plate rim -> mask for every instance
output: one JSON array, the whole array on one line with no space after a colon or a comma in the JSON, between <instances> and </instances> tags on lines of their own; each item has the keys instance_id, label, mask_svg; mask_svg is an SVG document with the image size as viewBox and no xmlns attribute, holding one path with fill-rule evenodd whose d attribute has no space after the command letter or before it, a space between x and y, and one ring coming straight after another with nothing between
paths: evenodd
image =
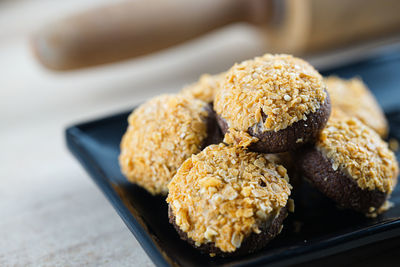
<instances>
[{"instance_id":1,"label":"plate rim","mask_svg":"<svg viewBox=\"0 0 400 267\"><path fill-rule=\"evenodd\" d=\"M171 266L163 256L159 249L138 221L131 213L127 207L119 204L120 200L119 196L113 189L107 177L100 167L91 157L86 151L79 140L79 135L84 134L81 130L80 126L86 127L97 122L102 121L102 119L95 120L69 127L65 130L66 142L67 146L70 151L76 158L112 206L139 243L151 260L158 266L164 266L166 267ZM103 118L104 119L115 117L114 116Z\"/></svg>"}]
</instances>

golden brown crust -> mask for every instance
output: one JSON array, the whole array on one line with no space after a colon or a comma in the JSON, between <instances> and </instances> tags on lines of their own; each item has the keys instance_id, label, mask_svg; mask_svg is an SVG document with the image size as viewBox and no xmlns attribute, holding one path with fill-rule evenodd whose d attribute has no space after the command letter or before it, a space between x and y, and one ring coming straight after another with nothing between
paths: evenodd
<instances>
[{"instance_id":1,"label":"golden brown crust","mask_svg":"<svg viewBox=\"0 0 400 267\"><path fill-rule=\"evenodd\" d=\"M333 170L341 169L347 175L355 180L360 188L365 189L372 190L376 189L387 194L391 193L397 181L398 171L398 166L397 161L393 152L389 150L387 143L382 140L376 132L355 118L347 117L339 117L341 118L332 117L328 122L327 126L321 133L316 145L317 150L323 153L326 157L332 161L332 166Z\"/></svg>"},{"instance_id":2,"label":"golden brown crust","mask_svg":"<svg viewBox=\"0 0 400 267\"><path fill-rule=\"evenodd\" d=\"M346 114L358 118L359 120L373 129L382 137L386 137L388 130L388 123L382 111L373 95L364 83L360 79L356 78L346 80L333 76L324 78L331 98L332 106L332 110L338 109L342 111Z\"/></svg>"},{"instance_id":3,"label":"golden brown crust","mask_svg":"<svg viewBox=\"0 0 400 267\"><path fill-rule=\"evenodd\" d=\"M217 116L217 120L223 133L225 133L224 143L246 147L251 151L267 153L276 153L296 150L309 143L314 143L320 132L325 126L329 118L331 109L329 98L328 96L324 103L317 111L307 115L307 120L301 120L296 122L284 129L277 131L267 131L263 132L257 127L249 128L247 132L241 131L237 131L231 127L229 130L226 121Z\"/></svg>"},{"instance_id":4,"label":"golden brown crust","mask_svg":"<svg viewBox=\"0 0 400 267\"><path fill-rule=\"evenodd\" d=\"M181 92L182 94L194 97L194 98L199 99L208 103L212 103L214 100L217 91L220 87L220 81L225 77L226 73L225 72L214 75L206 74L202 75L197 82L184 87Z\"/></svg>"},{"instance_id":5,"label":"golden brown crust","mask_svg":"<svg viewBox=\"0 0 400 267\"><path fill-rule=\"evenodd\" d=\"M260 233L260 225L276 214L282 208L286 206L290 192L291 187L288 182L288 176L284 167L268 161L264 154L253 153L239 147L233 147L221 144L208 146L200 153L191 157L184 162L168 186L169 190L167 201L175 217L175 223L190 238L195 241L198 246L211 242L219 249L224 252L232 252L241 246L242 241L252 233Z\"/></svg>"},{"instance_id":6,"label":"golden brown crust","mask_svg":"<svg viewBox=\"0 0 400 267\"><path fill-rule=\"evenodd\" d=\"M214 103L214 109L221 118L225 119L229 127L239 131L246 131L251 127L257 127L263 131L278 131L286 128L296 122L307 118L307 114L316 112L325 101L327 96L324 83L322 77L313 67L303 60L287 55L276 55L266 54L266 55L234 65L227 73L224 80L221 83L221 87L218 91Z\"/></svg>"},{"instance_id":7,"label":"golden brown crust","mask_svg":"<svg viewBox=\"0 0 400 267\"><path fill-rule=\"evenodd\" d=\"M136 183L143 187L153 194L167 194L167 185L170 180L184 161L193 154L199 153L207 137L207 119L210 114L210 110L207 103L202 101L181 95L161 95L150 100L138 107L128 118L129 126L121 142L121 153L119 157L120 166L123 173L129 181Z\"/></svg>"}]
</instances>

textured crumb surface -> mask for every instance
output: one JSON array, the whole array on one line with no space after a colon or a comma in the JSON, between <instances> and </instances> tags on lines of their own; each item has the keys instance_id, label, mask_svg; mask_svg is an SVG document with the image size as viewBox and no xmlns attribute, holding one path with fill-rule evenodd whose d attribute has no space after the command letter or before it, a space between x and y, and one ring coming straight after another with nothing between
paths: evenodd
<instances>
[{"instance_id":1,"label":"textured crumb surface","mask_svg":"<svg viewBox=\"0 0 400 267\"><path fill-rule=\"evenodd\" d=\"M329 95L323 105L315 112L308 115L306 120L301 120L296 122L284 129L277 132L273 131L268 131L264 132L258 131L258 127L248 129L248 131L238 131L232 128L228 128L226 121L219 116L217 116L217 120L223 133L225 134L224 143L245 147L252 151L266 153L277 153L297 150L307 144L314 143L318 137L319 134L325 126L330 116L331 106L330 107Z\"/></svg>"},{"instance_id":2,"label":"textured crumb surface","mask_svg":"<svg viewBox=\"0 0 400 267\"><path fill-rule=\"evenodd\" d=\"M224 137L224 143L243 147L247 147L251 145L253 143L255 143L260 140L256 137L251 136L248 132L235 130L234 128L229 128L225 134Z\"/></svg>"},{"instance_id":3,"label":"textured crumb surface","mask_svg":"<svg viewBox=\"0 0 400 267\"><path fill-rule=\"evenodd\" d=\"M372 190L376 189L385 193L390 194L397 182L398 170L398 166L397 161L393 152L389 150L387 143L383 141L377 133L357 119L349 117L342 117L338 118L332 117L328 122L327 126L322 132L316 144L317 149L329 158L332 162L332 168L335 170L339 169L357 181L358 186L364 189Z\"/></svg>"},{"instance_id":4,"label":"textured crumb surface","mask_svg":"<svg viewBox=\"0 0 400 267\"><path fill-rule=\"evenodd\" d=\"M340 109L338 108L333 108L332 106L331 112L330 119L343 120L354 116L351 116L345 113Z\"/></svg>"},{"instance_id":5,"label":"textured crumb surface","mask_svg":"<svg viewBox=\"0 0 400 267\"><path fill-rule=\"evenodd\" d=\"M282 152L284 153L266 154L267 159L272 162L283 166L287 169L288 174L290 178L290 183L293 187L292 194L299 188L295 188L299 186L300 186L301 180L300 174L298 168L298 161L294 154L290 152ZM289 210L290 212L290 206L289 208L288 206Z\"/></svg>"},{"instance_id":6,"label":"textured crumb surface","mask_svg":"<svg viewBox=\"0 0 400 267\"><path fill-rule=\"evenodd\" d=\"M197 99L199 99L208 103L212 103L214 101L215 95L220 85L220 81L225 77L226 73L225 72L214 75L204 74L200 77L198 81L183 88L181 92L182 94L191 96Z\"/></svg>"},{"instance_id":7,"label":"textured crumb surface","mask_svg":"<svg viewBox=\"0 0 400 267\"><path fill-rule=\"evenodd\" d=\"M299 159L299 166L304 177L316 187L320 191L325 195L333 200L342 208L348 208L362 213L368 216L374 215L379 208L383 205L388 197L387 193L377 190L362 189L357 183L357 181L344 172L339 168L335 170L333 167L333 161L328 158L321 152L311 147L305 149Z\"/></svg>"},{"instance_id":8,"label":"textured crumb surface","mask_svg":"<svg viewBox=\"0 0 400 267\"><path fill-rule=\"evenodd\" d=\"M381 136L385 137L388 132L388 123L383 113L376 100L365 84L360 79L356 78L344 80L334 76L331 76L324 79L331 98L332 106L333 110L338 109L350 116L354 116L377 132Z\"/></svg>"},{"instance_id":9,"label":"textured crumb surface","mask_svg":"<svg viewBox=\"0 0 400 267\"><path fill-rule=\"evenodd\" d=\"M186 160L168 185L169 191L167 200L175 218L175 224L193 240L197 246L208 243L212 243L223 252L233 252L241 246L242 241L252 233L261 234L260 227L275 218L281 209L286 206L290 192L291 187L288 181L287 171L283 166L270 162L264 154L249 152L241 148L220 144L207 147L200 153Z\"/></svg>"},{"instance_id":10,"label":"textured crumb surface","mask_svg":"<svg viewBox=\"0 0 400 267\"><path fill-rule=\"evenodd\" d=\"M221 83L221 87L218 91L214 103L214 108L219 116L227 121L229 127L241 131L246 131L251 127L257 127L263 131L278 131L286 128L299 120L307 120L307 114L317 111L325 101L327 97L322 76L309 64L303 60L287 55L276 55L266 54L266 55L234 65L227 73L225 77Z\"/></svg>"},{"instance_id":11,"label":"textured crumb surface","mask_svg":"<svg viewBox=\"0 0 400 267\"><path fill-rule=\"evenodd\" d=\"M161 95L148 101L132 112L128 119L128 128L121 142L121 153L119 157L120 166L123 173L129 181L136 183L143 187L153 194L166 194L168 191L167 185L182 163L193 154L200 152L201 149L207 136L207 127L206 123L209 112L208 104L202 101L181 95Z\"/></svg>"}]
</instances>

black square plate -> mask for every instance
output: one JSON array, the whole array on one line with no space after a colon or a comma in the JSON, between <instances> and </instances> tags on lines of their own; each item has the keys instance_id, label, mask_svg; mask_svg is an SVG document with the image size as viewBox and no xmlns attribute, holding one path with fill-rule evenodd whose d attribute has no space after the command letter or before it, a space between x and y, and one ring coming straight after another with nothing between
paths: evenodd
<instances>
[{"instance_id":1,"label":"black square plate","mask_svg":"<svg viewBox=\"0 0 400 267\"><path fill-rule=\"evenodd\" d=\"M66 137L68 148L80 162L106 196L133 234L156 265L161 266L177 265L186 266L243 266L267 264L276 265L300 263L390 238L400 236L400 187L398 186L390 200L396 205L384 214L374 219L368 219L363 216L350 211L337 209L333 203L305 184L302 189L303 195L296 200L296 212L288 217L284 223L284 229L280 235L261 251L246 256L229 258L211 258L198 252L180 239L172 226L168 222L166 201L161 197L153 197L144 190L127 182L121 173L118 164L119 144L127 125L127 117L129 112L119 114L94 121L73 126L66 130ZM373 90L380 102L388 107L400 98L397 88L400 84L400 54L391 54L324 73L329 74L335 73L344 77L361 76ZM387 114L391 129L391 137L400 140L400 113L392 109Z\"/></svg>"}]
</instances>

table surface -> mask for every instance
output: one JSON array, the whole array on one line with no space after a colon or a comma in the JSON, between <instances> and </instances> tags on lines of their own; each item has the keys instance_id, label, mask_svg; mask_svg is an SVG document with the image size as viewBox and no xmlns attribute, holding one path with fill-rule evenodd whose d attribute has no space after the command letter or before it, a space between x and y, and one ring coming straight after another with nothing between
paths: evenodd
<instances>
[{"instance_id":1,"label":"table surface","mask_svg":"<svg viewBox=\"0 0 400 267\"><path fill-rule=\"evenodd\" d=\"M0 149L0 266L16 265L21 266L109 265L118 266L130 265L145 266L153 265L151 261L102 194L77 162L67 151L64 141L64 130L68 125L128 109L148 98L163 92L176 92L184 85L197 79L200 74L206 72L214 73L225 70L235 61L251 57L262 53L257 34L244 26L235 26L196 41L150 56L93 69L64 73L51 72L41 67L32 56L28 42L29 34L40 25L57 17L94 4L99 1L51 1L47 0L24 1L0 1L0 86ZM242 47L241 51L237 54L237 47Z\"/></svg>"},{"instance_id":2,"label":"table surface","mask_svg":"<svg viewBox=\"0 0 400 267\"><path fill-rule=\"evenodd\" d=\"M78 1L21 0L0 2L0 68L2 72L0 79L0 149L0 266L64 266L68 265L119 266L135 265L140 266L154 265L100 191L66 149L64 141L64 129L69 125L128 109L148 98L163 92L176 92L185 84L192 82L203 72L215 73L225 70L234 62L263 53L259 35L253 30L243 25L236 25L212 34L198 40L152 55L107 66L65 73L51 72L41 67L32 56L28 41L30 33L42 24L61 16L100 3L94 0Z\"/></svg>"}]
</instances>

